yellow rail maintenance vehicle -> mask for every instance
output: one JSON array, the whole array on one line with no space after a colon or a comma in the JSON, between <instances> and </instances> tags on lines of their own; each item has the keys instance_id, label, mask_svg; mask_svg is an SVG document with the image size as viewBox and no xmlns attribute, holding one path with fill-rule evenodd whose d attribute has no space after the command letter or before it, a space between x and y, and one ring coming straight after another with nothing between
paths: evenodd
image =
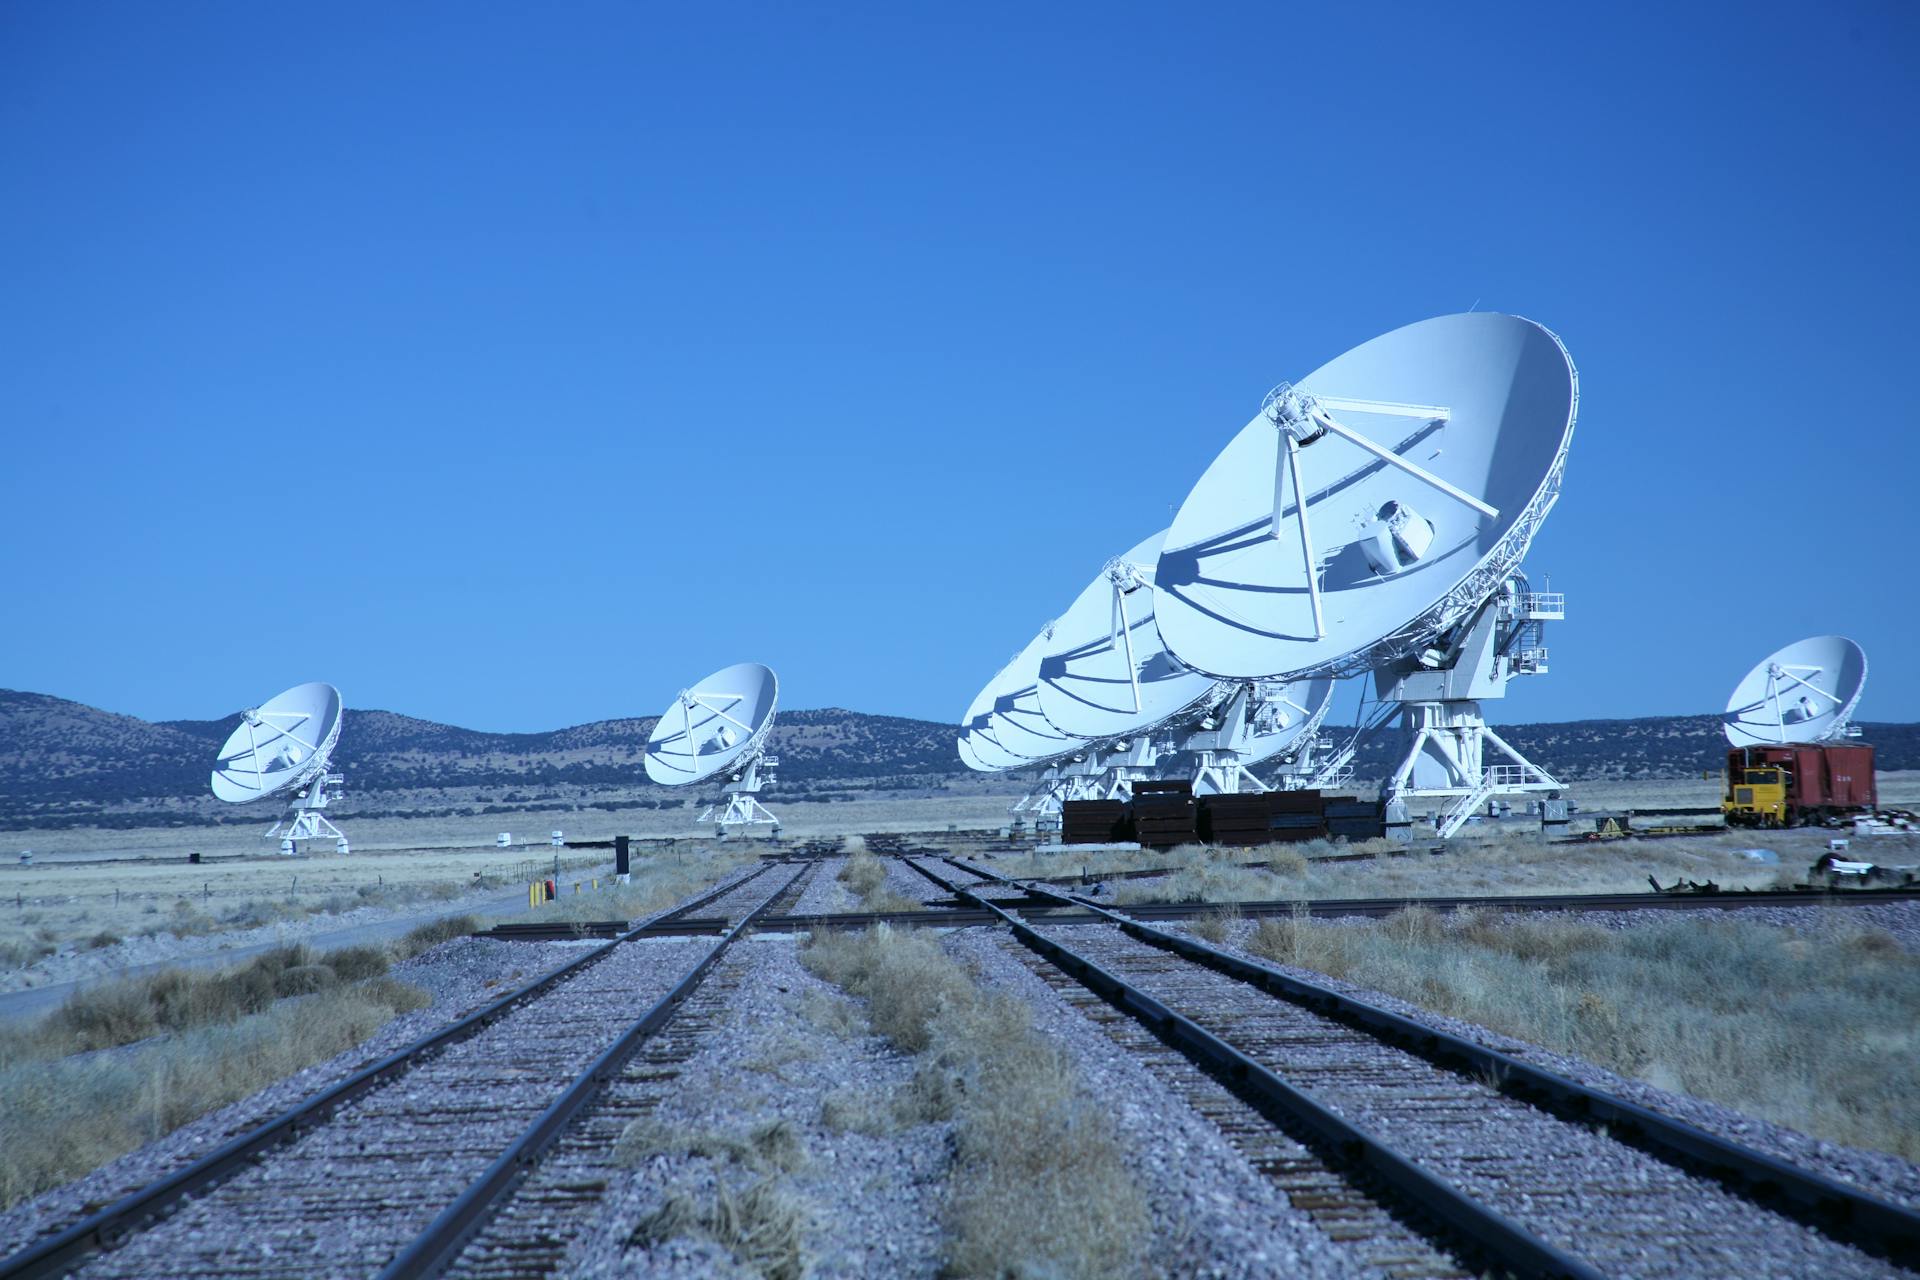
<instances>
[{"instance_id":1,"label":"yellow rail maintenance vehicle","mask_svg":"<svg viewBox=\"0 0 1920 1280\"><path fill-rule=\"evenodd\" d=\"M1787 825L1788 805L1788 779L1785 769L1779 766L1743 768L1733 781L1722 806L1728 825L1779 827Z\"/></svg>"}]
</instances>

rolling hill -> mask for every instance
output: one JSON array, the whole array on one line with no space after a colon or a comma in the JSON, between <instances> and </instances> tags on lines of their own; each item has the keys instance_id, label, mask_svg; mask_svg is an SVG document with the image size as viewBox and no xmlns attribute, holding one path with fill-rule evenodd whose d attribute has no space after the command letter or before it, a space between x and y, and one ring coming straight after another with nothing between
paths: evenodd
<instances>
[{"instance_id":1,"label":"rolling hill","mask_svg":"<svg viewBox=\"0 0 1920 1280\"><path fill-rule=\"evenodd\" d=\"M183 822L220 821L224 810L205 795L213 755L240 718L150 722L43 694L0 689L0 826L21 828L169 814ZM653 719L615 719L533 734L485 733L378 710L348 710L335 765L349 778L350 812L376 806L445 804L456 792L463 801L519 804L616 792L633 805L684 803L687 793L647 783L640 756ZM953 754L954 727L929 721L829 709L781 713L769 748L782 761L774 794L794 796L894 790L938 790L974 779ZM1719 768L1723 748L1716 715L1500 726L1513 745L1566 779L1681 777ZM1920 724L1864 724L1883 770L1920 768ZM1363 748L1358 761L1361 776L1379 777L1395 764L1396 735L1387 734Z\"/></svg>"}]
</instances>

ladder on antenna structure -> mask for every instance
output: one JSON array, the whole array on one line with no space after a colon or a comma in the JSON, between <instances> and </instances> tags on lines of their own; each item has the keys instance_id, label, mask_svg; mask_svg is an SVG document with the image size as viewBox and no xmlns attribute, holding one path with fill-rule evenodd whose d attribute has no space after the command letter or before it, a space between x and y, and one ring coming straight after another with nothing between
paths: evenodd
<instances>
[{"instance_id":1,"label":"ladder on antenna structure","mask_svg":"<svg viewBox=\"0 0 1920 1280\"><path fill-rule=\"evenodd\" d=\"M1486 767L1477 786L1445 807L1436 818L1437 838L1446 839L1455 835L1484 804L1496 794L1546 787L1559 787L1558 781L1530 763L1526 765L1492 765Z\"/></svg>"}]
</instances>

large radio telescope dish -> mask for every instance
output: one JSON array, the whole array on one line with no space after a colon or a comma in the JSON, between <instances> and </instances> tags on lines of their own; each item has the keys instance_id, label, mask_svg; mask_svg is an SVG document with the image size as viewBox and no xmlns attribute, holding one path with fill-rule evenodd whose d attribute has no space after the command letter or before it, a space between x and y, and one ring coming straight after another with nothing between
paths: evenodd
<instances>
[{"instance_id":1,"label":"large radio telescope dish","mask_svg":"<svg viewBox=\"0 0 1920 1280\"><path fill-rule=\"evenodd\" d=\"M974 755L990 772L1024 768L1078 751L1086 745L1084 740L1064 734L1048 720L1041 709L1037 684L1041 654L1052 642L1053 624L1046 626L975 696L963 719L963 733Z\"/></svg>"},{"instance_id":2,"label":"large radio telescope dish","mask_svg":"<svg viewBox=\"0 0 1920 1280\"><path fill-rule=\"evenodd\" d=\"M1577 375L1557 336L1535 322L1495 313L1467 313L1417 322L1355 347L1291 386L1283 383L1200 477L1167 533L1153 585L1157 626L1170 651L1189 666L1222 678L1350 676L1410 653L1478 607L1518 565L1559 489L1577 410Z\"/></svg>"},{"instance_id":3,"label":"large radio telescope dish","mask_svg":"<svg viewBox=\"0 0 1920 1280\"><path fill-rule=\"evenodd\" d=\"M221 748L211 775L212 793L223 802L244 803L298 788L324 772L340 734L343 706L338 690L324 682L309 682L287 689L256 709L248 710Z\"/></svg>"},{"instance_id":4,"label":"large radio telescope dish","mask_svg":"<svg viewBox=\"0 0 1920 1280\"><path fill-rule=\"evenodd\" d=\"M1335 684L1331 677L1319 676L1282 684L1265 682L1257 689L1246 744L1241 751L1241 764L1251 765L1287 752L1309 734L1317 732L1331 706Z\"/></svg>"},{"instance_id":5,"label":"large radio telescope dish","mask_svg":"<svg viewBox=\"0 0 1920 1280\"><path fill-rule=\"evenodd\" d=\"M1846 637L1831 635L1804 639L1783 647L1753 668L1735 688L1723 716L1723 729L1731 744L1742 747L1822 742L1845 736L1850 718L1864 688L1868 663L1861 647Z\"/></svg>"},{"instance_id":6,"label":"large radio telescope dish","mask_svg":"<svg viewBox=\"0 0 1920 1280\"><path fill-rule=\"evenodd\" d=\"M1107 563L1056 622L1038 669L1037 691L1039 710L1059 732L1088 740L1130 736L1197 707L1213 695L1220 682L1184 665L1168 652L1154 623L1152 577L1165 534L1162 530Z\"/></svg>"},{"instance_id":7,"label":"large radio telescope dish","mask_svg":"<svg viewBox=\"0 0 1920 1280\"><path fill-rule=\"evenodd\" d=\"M756 663L740 663L719 670L678 695L661 715L647 743L644 761L647 775L654 783L683 785L701 781L729 768L746 766L758 755L771 729L778 693L778 679L769 667Z\"/></svg>"}]
</instances>

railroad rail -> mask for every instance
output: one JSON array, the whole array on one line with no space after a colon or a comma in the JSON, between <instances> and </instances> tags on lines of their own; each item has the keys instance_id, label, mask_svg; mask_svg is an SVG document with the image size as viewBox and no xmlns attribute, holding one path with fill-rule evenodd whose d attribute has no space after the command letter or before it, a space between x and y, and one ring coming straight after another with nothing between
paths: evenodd
<instances>
[{"instance_id":1,"label":"railroad rail","mask_svg":"<svg viewBox=\"0 0 1920 1280\"><path fill-rule=\"evenodd\" d=\"M1514 914L1529 912L1738 910L1763 907L1854 906L1920 901L1920 886L1878 889L1555 895L1430 897L1163 903L1136 903L1117 908L1064 894L1028 893L1027 900L1009 907L1035 923L1062 925L1102 922L1094 909L1122 909L1133 919L1171 922L1198 918L1229 910L1248 918L1307 916L1311 918L1382 917L1414 907L1445 913L1464 908ZM755 929L771 932L793 932L817 929L860 929L883 923L898 927L956 927L994 924L1000 918L990 910L959 905L893 912L770 913L756 921ZM628 921L534 922L499 925L477 936L523 941L562 941L583 937L617 937L633 926ZM728 927L724 918L686 916L642 927L644 936L719 934ZM1052 880L1009 882L1035 886L1052 885Z\"/></svg>"},{"instance_id":2,"label":"railroad rail","mask_svg":"<svg viewBox=\"0 0 1920 1280\"><path fill-rule=\"evenodd\" d=\"M1598 1277L1606 1267L1630 1267L1603 1226L1583 1235L1583 1212L1597 1195L1619 1196L1621 1152L1641 1162L1625 1180L1627 1213L1665 1215L1670 1199L1710 1205L1689 1224L1718 1224L1711 1239L1678 1241L1679 1270L1753 1251L1743 1236L1755 1204L1809 1227L1805 1274L1834 1274L1850 1247L1905 1266L1920 1262L1920 1214L1514 1057L1182 935L1167 933L1079 897L1028 887L1098 918L1088 940L1068 942L978 894L977 886L1024 887L948 856L942 862L971 878L970 885L911 860L922 875L1006 925L1026 948L1130 1018L1328 1160L1388 1190L1430 1237L1452 1245L1477 1262L1527 1276ZM1417 1162L1379 1136L1425 1130ZM1382 1083L1408 1081L1404 1098Z\"/></svg>"},{"instance_id":3,"label":"railroad rail","mask_svg":"<svg viewBox=\"0 0 1920 1280\"><path fill-rule=\"evenodd\" d=\"M641 1045L674 1018L732 945L777 901L794 901L813 867L792 867L784 879L779 864L768 864L716 886L357 1072L190 1163L0 1261L0 1280L68 1274L102 1249L118 1248L165 1220L190 1197L199 1200L283 1148L297 1152L338 1118L350 1104L378 1099L381 1088L433 1062L539 1000L563 992L614 957L624 945L652 936L647 929L716 905L737 922L638 1020L618 1031L597 1055L591 1045L541 1044L505 1068L508 1075L524 1074L532 1063L590 1056L591 1060L535 1118L512 1136L496 1159L415 1240L391 1256L383 1276L435 1275L524 1179L539 1156L595 1098ZM455 1103L449 1135L475 1126L475 1120L501 1111L497 1098L479 1095ZM559 1018L552 1023L563 1032L592 1036L594 1026L576 1033L577 1019ZM285 1194L277 1187L255 1202L269 1211ZM284 1262L300 1275L303 1262L290 1256ZM432 1153L444 1170L449 1152ZM193 1264L181 1270L204 1274L206 1266Z\"/></svg>"}]
</instances>

